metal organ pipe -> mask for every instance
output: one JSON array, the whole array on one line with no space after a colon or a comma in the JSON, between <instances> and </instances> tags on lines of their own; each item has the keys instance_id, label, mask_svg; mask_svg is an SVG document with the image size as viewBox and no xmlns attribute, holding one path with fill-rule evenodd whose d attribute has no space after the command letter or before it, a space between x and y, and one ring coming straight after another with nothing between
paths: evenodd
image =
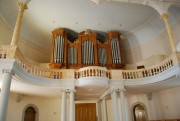
<instances>
[{"instance_id":1,"label":"metal organ pipe","mask_svg":"<svg viewBox=\"0 0 180 121\"><path fill-rule=\"evenodd\" d=\"M72 48L68 48L68 64L70 64L71 58L70 53L70 49Z\"/></svg>"},{"instance_id":2,"label":"metal organ pipe","mask_svg":"<svg viewBox=\"0 0 180 121\"><path fill-rule=\"evenodd\" d=\"M88 64L91 64L92 63L91 56L92 51L91 50L91 46L92 42L90 41L88 41Z\"/></svg>"},{"instance_id":3,"label":"metal organ pipe","mask_svg":"<svg viewBox=\"0 0 180 121\"><path fill-rule=\"evenodd\" d=\"M60 36L61 35L57 36L57 62L60 63L60 50L61 52L60 47L61 45L60 40Z\"/></svg>"},{"instance_id":4,"label":"metal organ pipe","mask_svg":"<svg viewBox=\"0 0 180 121\"><path fill-rule=\"evenodd\" d=\"M120 65L121 62L121 57L120 50L119 41L117 40L118 45L117 43L118 53L118 61Z\"/></svg>"},{"instance_id":5,"label":"metal organ pipe","mask_svg":"<svg viewBox=\"0 0 180 121\"><path fill-rule=\"evenodd\" d=\"M61 59L62 47L62 43L60 35L58 38L59 42L59 54L58 55L59 59L59 63L61 63Z\"/></svg>"},{"instance_id":6,"label":"metal organ pipe","mask_svg":"<svg viewBox=\"0 0 180 121\"><path fill-rule=\"evenodd\" d=\"M91 55L91 61L92 59L91 64L94 64L94 45L95 44L91 43L91 52L92 50Z\"/></svg>"},{"instance_id":7,"label":"metal organ pipe","mask_svg":"<svg viewBox=\"0 0 180 121\"><path fill-rule=\"evenodd\" d=\"M57 54L56 55L57 59L57 63L59 63L59 55L60 51L59 48L60 44L59 41L60 43L59 39L59 35L56 37L57 41Z\"/></svg>"},{"instance_id":8,"label":"metal organ pipe","mask_svg":"<svg viewBox=\"0 0 180 121\"><path fill-rule=\"evenodd\" d=\"M77 50L74 46L74 64L77 64Z\"/></svg>"},{"instance_id":9,"label":"metal organ pipe","mask_svg":"<svg viewBox=\"0 0 180 121\"><path fill-rule=\"evenodd\" d=\"M87 56L87 64L90 64L90 41L87 41L87 47L88 45L87 51L88 49Z\"/></svg>"},{"instance_id":10,"label":"metal organ pipe","mask_svg":"<svg viewBox=\"0 0 180 121\"><path fill-rule=\"evenodd\" d=\"M113 39L113 46L114 58L114 62L116 65L116 55L115 44L114 37Z\"/></svg>"},{"instance_id":11,"label":"metal organ pipe","mask_svg":"<svg viewBox=\"0 0 180 121\"><path fill-rule=\"evenodd\" d=\"M61 58L61 63L65 62L64 61L64 55L63 57L64 53L64 39L61 35L62 43L62 55L61 53L62 58L61 56L62 60Z\"/></svg>"},{"instance_id":12,"label":"metal organ pipe","mask_svg":"<svg viewBox=\"0 0 180 121\"><path fill-rule=\"evenodd\" d=\"M71 55L72 59L71 60L71 64L75 64L73 63L74 61L73 49L74 49L72 46L71 51Z\"/></svg>"},{"instance_id":13,"label":"metal organ pipe","mask_svg":"<svg viewBox=\"0 0 180 121\"><path fill-rule=\"evenodd\" d=\"M87 64L87 55L88 51L87 47L88 49L88 44L86 40L86 46L85 51L86 49L85 53L86 51L85 56L85 64Z\"/></svg>"},{"instance_id":14,"label":"metal organ pipe","mask_svg":"<svg viewBox=\"0 0 180 121\"><path fill-rule=\"evenodd\" d=\"M107 60L106 56L107 54L106 55L106 51L103 47L102 50L102 65L105 65Z\"/></svg>"},{"instance_id":15,"label":"metal organ pipe","mask_svg":"<svg viewBox=\"0 0 180 121\"><path fill-rule=\"evenodd\" d=\"M89 63L87 64L92 64L92 49L91 51L92 46L92 42L90 40L89 43Z\"/></svg>"},{"instance_id":16,"label":"metal organ pipe","mask_svg":"<svg viewBox=\"0 0 180 121\"><path fill-rule=\"evenodd\" d=\"M54 44L54 53L53 60L54 58L54 63L57 63L57 54L56 56L57 52L57 42L55 37Z\"/></svg>"},{"instance_id":17,"label":"metal organ pipe","mask_svg":"<svg viewBox=\"0 0 180 121\"><path fill-rule=\"evenodd\" d=\"M87 46L86 51L87 49L86 58L86 64L89 64L89 41L87 39L86 44L86 48Z\"/></svg>"},{"instance_id":18,"label":"metal organ pipe","mask_svg":"<svg viewBox=\"0 0 180 121\"><path fill-rule=\"evenodd\" d=\"M111 49L112 57L113 65L115 63L114 58L114 42L112 38L111 43L111 47L112 51Z\"/></svg>"},{"instance_id":19,"label":"metal organ pipe","mask_svg":"<svg viewBox=\"0 0 180 121\"><path fill-rule=\"evenodd\" d=\"M115 48L115 63L118 64L118 55L117 42L117 38L114 38Z\"/></svg>"},{"instance_id":20,"label":"metal organ pipe","mask_svg":"<svg viewBox=\"0 0 180 121\"><path fill-rule=\"evenodd\" d=\"M85 58L86 52L86 42L83 42L83 51L82 49L83 53L83 64L85 64L85 62L86 56Z\"/></svg>"}]
</instances>

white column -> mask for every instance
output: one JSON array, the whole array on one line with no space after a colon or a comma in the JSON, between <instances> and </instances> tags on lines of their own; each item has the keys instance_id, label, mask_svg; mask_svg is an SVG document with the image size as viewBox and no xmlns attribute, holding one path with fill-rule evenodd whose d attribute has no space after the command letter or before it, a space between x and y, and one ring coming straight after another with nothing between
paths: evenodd
<instances>
[{"instance_id":1,"label":"white column","mask_svg":"<svg viewBox=\"0 0 180 121\"><path fill-rule=\"evenodd\" d=\"M7 112L8 102L9 95L11 83L12 75L10 71L4 71L3 74L4 78L3 76L3 82L1 90L0 103L0 121L6 121L6 116Z\"/></svg>"},{"instance_id":2,"label":"white column","mask_svg":"<svg viewBox=\"0 0 180 121\"><path fill-rule=\"evenodd\" d=\"M66 92L65 89L62 93L62 99L61 112L61 121L66 121Z\"/></svg>"},{"instance_id":3,"label":"white column","mask_svg":"<svg viewBox=\"0 0 180 121\"><path fill-rule=\"evenodd\" d=\"M101 107L102 102L103 101L99 100L97 102L97 114L98 118L97 121L103 121L102 118L102 107L101 109L102 105Z\"/></svg>"},{"instance_id":4,"label":"white column","mask_svg":"<svg viewBox=\"0 0 180 121\"><path fill-rule=\"evenodd\" d=\"M123 121L128 121L126 117L127 112L125 111L127 111L126 108L125 100L124 95L124 90L121 90L120 93L121 104L122 112L122 117Z\"/></svg>"},{"instance_id":5,"label":"white column","mask_svg":"<svg viewBox=\"0 0 180 121\"><path fill-rule=\"evenodd\" d=\"M22 21L24 10L27 9L27 6L25 2L20 2L18 3L19 7L19 11L17 19L14 30L12 38L11 45L17 45L19 38L20 32Z\"/></svg>"},{"instance_id":6,"label":"white column","mask_svg":"<svg viewBox=\"0 0 180 121\"><path fill-rule=\"evenodd\" d=\"M176 48L176 41L175 41L173 33L171 27L169 20L169 16L168 13L163 13L161 16L161 17L163 20L165 24L166 29L168 34L169 40L172 50L172 52L176 52L177 51Z\"/></svg>"},{"instance_id":7,"label":"white column","mask_svg":"<svg viewBox=\"0 0 180 121\"><path fill-rule=\"evenodd\" d=\"M116 91L114 91L111 93L112 101L112 107L113 117L113 121L120 121L120 117L119 108L118 104Z\"/></svg>"},{"instance_id":8,"label":"white column","mask_svg":"<svg viewBox=\"0 0 180 121\"><path fill-rule=\"evenodd\" d=\"M74 115L75 111L74 104L74 93L73 89L70 93L70 121L74 121Z\"/></svg>"},{"instance_id":9,"label":"white column","mask_svg":"<svg viewBox=\"0 0 180 121\"><path fill-rule=\"evenodd\" d=\"M107 121L107 114L106 103L106 99L104 98L102 102L103 104L103 121Z\"/></svg>"}]
</instances>

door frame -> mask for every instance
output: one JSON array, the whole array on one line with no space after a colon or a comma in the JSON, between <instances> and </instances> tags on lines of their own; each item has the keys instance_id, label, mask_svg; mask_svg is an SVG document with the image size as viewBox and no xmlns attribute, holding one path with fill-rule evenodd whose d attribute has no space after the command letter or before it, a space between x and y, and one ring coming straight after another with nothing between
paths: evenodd
<instances>
[{"instance_id":1,"label":"door frame","mask_svg":"<svg viewBox=\"0 0 180 121\"><path fill-rule=\"evenodd\" d=\"M75 103L74 108L76 104L85 103L95 103L96 105L96 120L101 119L101 117L99 116L101 116L99 112L99 107L98 102L100 101L91 101L81 100L77 100L79 101L75 101Z\"/></svg>"},{"instance_id":2,"label":"door frame","mask_svg":"<svg viewBox=\"0 0 180 121\"><path fill-rule=\"evenodd\" d=\"M148 115L147 109L145 104L141 102L137 102L133 104L131 108L131 113L132 121L135 121L134 116L134 111L133 110L135 106L139 104L140 105L144 107L145 111L146 121L148 121L149 120Z\"/></svg>"},{"instance_id":3,"label":"door frame","mask_svg":"<svg viewBox=\"0 0 180 121\"><path fill-rule=\"evenodd\" d=\"M25 113L26 109L29 107L33 107L34 108L36 112L35 117L35 121L38 121L39 117L39 111L37 106L33 104L29 104L25 106L22 113L22 121L24 121Z\"/></svg>"}]
</instances>

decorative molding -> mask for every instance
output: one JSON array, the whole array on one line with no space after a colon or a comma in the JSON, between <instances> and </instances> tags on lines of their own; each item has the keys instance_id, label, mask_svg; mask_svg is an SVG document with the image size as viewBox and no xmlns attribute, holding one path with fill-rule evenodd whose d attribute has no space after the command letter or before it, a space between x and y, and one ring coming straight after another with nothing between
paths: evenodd
<instances>
[{"instance_id":1,"label":"decorative molding","mask_svg":"<svg viewBox=\"0 0 180 121\"><path fill-rule=\"evenodd\" d=\"M118 91L116 90L123 90L124 88L124 79L111 79L110 82L110 89L112 93L114 90Z\"/></svg>"},{"instance_id":2,"label":"decorative molding","mask_svg":"<svg viewBox=\"0 0 180 121\"><path fill-rule=\"evenodd\" d=\"M108 88L107 90L105 90L103 94L100 95L99 100L106 99L107 97L111 92Z\"/></svg>"},{"instance_id":3,"label":"decorative molding","mask_svg":"<svg viewBox=\"0 0 180 121\"><path fill-rule=\"evenodd\" d=\"M0 59L0 64L1 62L0 67L0 72L4 73L8 73L6 72L11 73L11 69L12 70L14 65L15 59Z\"/></svg>"},{"instance_id":4,"label":"decorative molding","mask_svg":"<svg viewBox=\"0 0 180 121\"><path fill-rule=\"evenodd\" d=\"M152 100L152 93L147 93L147 97L149 101Z\"/></svg>"},{"instance_id":5,"label":"decorative molding","mask_svg":"<svg viewBox=\"0 0 180 121\"><path fill-rule=\"evenodd\" d=\"M107 85L107 87L109 83L109 79L105 77L97 77L93 76L95 77L86 77L80 78L76 80L76 84L74 85L78 86L91 85Z\"/></svg>"},{"instance_id":6,"label":"decorative molding","mask_svg":"<svg viewBox=\"0 0 180 121\"><path fill-rule=\"evenodd\" d=\"M145 22L134 29L124 34L126 36L127 36L134 33L135 32L139 30L151 22L158 14L155 12L153 15L148 18Z\"/></svg>"},{"instance_id":7,"label":"decorative molding","mask_svg":"<svg viewBox=\"0 0 180 121\"><path fill-rule=\"evenodd\" d=\"M24 94L18 94L16 100L17 103L20 103L22 100L24 96Z\"/></svg>"},{"instance_id":8,"label":"decorative molding","mask_svg":"<svg viewBox=\"0 0 180 121\"><path fill-rule=\"evenodd\" d=\"M30 74L26 71L19 65L18 64L16 61L14 64L13 71L17 79L20 81L26 82L28 84L40 86L51 87L59 87L63 89L74 89L75 83L74 85L75 79L54 79L46 78L35 76Z\"/></svg>"}]
</instances>

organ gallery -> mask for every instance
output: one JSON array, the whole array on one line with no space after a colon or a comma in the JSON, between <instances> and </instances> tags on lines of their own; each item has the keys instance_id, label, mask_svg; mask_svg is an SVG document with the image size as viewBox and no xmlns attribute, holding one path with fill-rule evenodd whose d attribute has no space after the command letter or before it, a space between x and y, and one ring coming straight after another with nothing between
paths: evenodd
<instances>
[{"instance_id":1,"label":"organ gallery","mask_svg":"<svg viewBox=\"0 0 180 121\"><path fill-rule=\"evenodd\" d=\"M66 29L57 29L52 32L52 46L50 64L50 68L54 69L67 68L80 68L88 66L100 66L110 68L118 69L122 69L124 64L122 43L120 36L121 35L118 31L107 32L106 35L107 40L103 42L98 40L97 38L97 34L94 32L90 30L83 31L78 34L78 38L74 41L73 42L68 40L67 37L67 33Z\"/></svg>"}]
</instances>

